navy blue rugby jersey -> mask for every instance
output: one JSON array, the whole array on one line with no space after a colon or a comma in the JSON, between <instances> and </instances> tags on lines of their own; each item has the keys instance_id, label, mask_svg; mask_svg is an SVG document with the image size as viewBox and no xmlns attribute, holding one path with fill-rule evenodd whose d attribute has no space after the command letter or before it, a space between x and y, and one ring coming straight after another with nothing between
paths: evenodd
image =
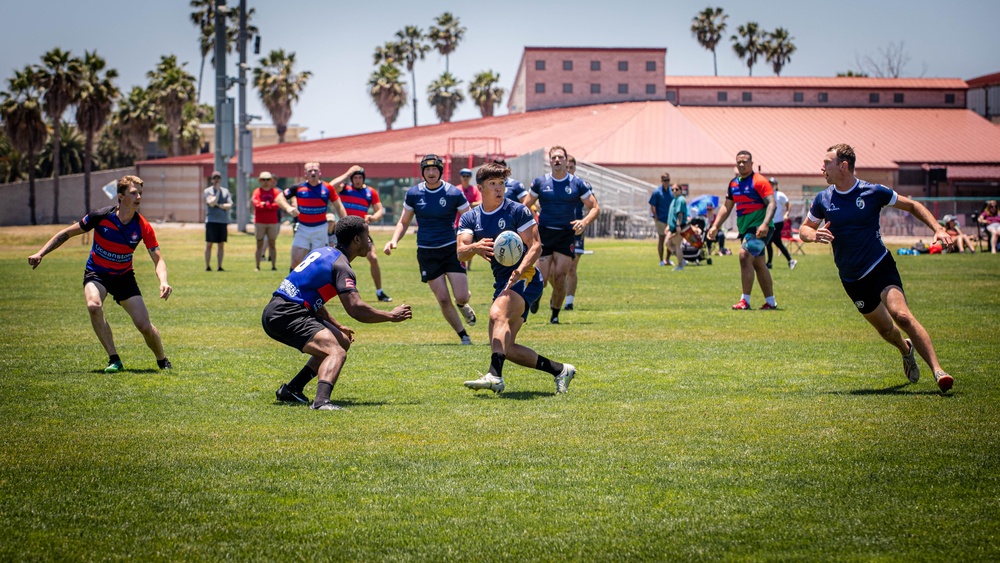
<instances>
[{"instance_id":1,"label":"navy blue rugby jersey","mask_svg":"<svg viewBox=\"0 0 1000 563\"><path fill-rule=\"evenodd\" d=\"M575 220L575 207L577 203L586 198L592 193L588 185L578 177L569 174L561 180L554 180L550 173L538 178L532 182L530 193L539 199L541 207L539 218L540 227L564 230L572 230L571 222Z\"/></svg>"},{"instance_id":2,"label":"navy blue rugby jersey","mask_svg":"<svg viewBox=\"0 0 1000 563\"><path fill-rule=\"evenodd\" d=\"M828 228L834 237L832 244L835 262L842 280L850 282L863 278L884 258L892 259L880 236L880 214L883 207L894 205L898 198L895 191L885 186L858 180L852 188L843 194L832 185L816 195L808 214L810 220L819 223L825 220L829 222Z\"/></svg>"},{"instance_id":3,"label":"navy blue rugby jersey","mask_svg":"<svg viewBox=\"0 0 1000 563\"><path fill-rule=\"evenodd\" d=\"M434 190L428 190L425 181L407 190L404 200L404 208L413 212L418 222L417 243L418 248L440 248L456 243L455 217L460 212L465 212L470 206L461 190L448 182L442 182L442 186Z\"/></svg>"},{"instance_id":4,"label":"navy blue rugby jersey","mask_svg":"<svg viewBox=\"0 0 1000 563\"><path fill-rule=\"evenodd\" d=\"M530 210L522 204L511 201L505 198L500 207L491 212L486 212L481 205L466 212L461 216L458 230L459 234L472 233L474 242L487 238L494 239L505 231L511 231L519 234L535 225L534 217ZM512 273L520 263L520 261L513 266L503 266L493 258L490 263L495 280L495 289L497 284L506 285ZM523 279L530 281L539 274L536 267L523 274Z\"/></svg>"}]
</instances>

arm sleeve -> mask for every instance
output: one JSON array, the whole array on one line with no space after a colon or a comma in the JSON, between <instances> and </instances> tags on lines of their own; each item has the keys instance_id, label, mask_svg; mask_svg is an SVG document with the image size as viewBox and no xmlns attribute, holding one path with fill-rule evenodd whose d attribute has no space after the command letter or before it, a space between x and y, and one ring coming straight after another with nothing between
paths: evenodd
<instances>
[{"instance_id":1,"label":"arm sleeve","mask_svg":"<svg viewBox=\"0 0 1000 563\"><path fill-rule=\"evenodd\" d=\"M333 282L338 294L345 294L357 291L356 284L356 277L353 271L347 264L346 258L338 259L333 268Z\"/></svg>"},{"instance_id":2,"label":"arm sleeve","mask_svg":"<svg viewBox=\"0 0 1000 563\"><path fill-rule=\"evenodd\" d=\"M825 209L821 202L822 193L816 195L808 213L808 218L815 222L821 222L825 217Z\"/></svg>"},{"instance_id":3,"label":"arm sleeve","mask_svg":"<svg viewBox=\"0 0 1000 563\"><path fill-rule=\"evenodd\" d=\"M157 248L159 245L155 235L155 233L148 221L141 215L139 215L139 222L142 240L146 247L146 248L151 250Z\"/></svg>"},{"instance_id":4,"label":"arm sleeve","mask_svg":"<svg viewBox=\"0 0 1000 563\"><path fill-rule=\"evenodd\" d=\"M377 191L374 189L370 188L370 191L372 196L371 201L371 205L375 205L380 203L380 198Z\"/></svg>"}]
</instances>

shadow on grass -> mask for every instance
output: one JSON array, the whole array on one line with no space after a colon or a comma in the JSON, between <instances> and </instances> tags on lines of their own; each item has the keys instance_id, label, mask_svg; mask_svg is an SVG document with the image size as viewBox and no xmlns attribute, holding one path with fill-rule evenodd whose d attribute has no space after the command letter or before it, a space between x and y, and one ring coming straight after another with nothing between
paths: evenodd
<instances>
[{"instance_id":1,"label":"shadow on grass","mask_svg":"<svg viewBox=\"0 0 1000 563\"><path fill-rule=\"evenodd\" d=\"M517 400L533 400L542 397L550 397L555 395L555 392L525 391L505 392L499 394L489 393L476 393L474 396L475 399L482 400L496 396L500 399Z\"/></svg>"},{"instance_id":2,"label":"shadow on grass","mask_svg":"<svg viewBox=\"0 0 1000 563\"><path fill-rule=\"evenodd\" d=\"M857 396L880 395L942 395L950 397L950 394L945 394L937 390L909 390L910 384L901 384L881 389L859 389L847 391L833 391L826 393L833 395L853 395Z\"/></svg>"},{"instance_id":3,"label":"shadow on grass","mask_svg":"<svg viewBox=\"0 0 1000 563\"><path fill-rule=\"evenodd\" d=\"M90 370L90 373L94 374L110 376L136 374L144 374L159 373L165 370L151 368L139 369L126 368L123 371L110 373L104 371L104 369L98 369Z\"/></svg>"}]
</instances>

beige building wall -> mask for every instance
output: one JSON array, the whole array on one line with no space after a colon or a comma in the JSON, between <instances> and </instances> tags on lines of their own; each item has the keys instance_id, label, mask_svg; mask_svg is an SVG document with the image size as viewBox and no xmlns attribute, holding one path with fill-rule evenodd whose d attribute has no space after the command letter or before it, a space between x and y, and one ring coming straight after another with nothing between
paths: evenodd
<instances>
[{"instance_id":1,"label":"beige building wall","mask_svg":"<svg viewBox=\"0 0 1000 563\"><path fill-rule=\"evenodd\" d=\"M253 147L263 147L278 144L278 138L276 130L273 125L251 125L247 127L252 137ZM214 153L215 145L215 128L214 124L201 124L200 127L203 137L203 141L208 144L208 152ZM303 140L302 136L308 129L308 127L293 125L289 125L286 130L285 139L285 143L299 142Z\"/></svg>"},{"instance_id":2,"label":"beige building wall","mask_svg":"<svg viewBox=\"0 0 1000 563\"><path fill-rule=\"evenodd\" d=\"M29 182L0 184L0 195L4 204L0 207L0 226L30 225L29 193L30 189ZM59 223L67 224L80 219L90 211L84 207L84 174L60 176ZM135 168L124 168L91 172L91 207L95 209L114 204L101 190L104 185L126 175L135 174ZM53 224L54 182L52 178L35 180L36 218L39 224Z\"/></svg>"},{"instance_id":3,"label":"beige building wall","mask_svg":"<svg viewBox=\"0 0 1000 563\"><path fill-rule=\"evenodd\" d=\"M150 164L139 166L138 175L144 180L145 188L140 212L149 220L176 222L204 222L205 212L202 196L203 191L208 185L200 166L161 166Z\"/></svg>"}]
</instances>

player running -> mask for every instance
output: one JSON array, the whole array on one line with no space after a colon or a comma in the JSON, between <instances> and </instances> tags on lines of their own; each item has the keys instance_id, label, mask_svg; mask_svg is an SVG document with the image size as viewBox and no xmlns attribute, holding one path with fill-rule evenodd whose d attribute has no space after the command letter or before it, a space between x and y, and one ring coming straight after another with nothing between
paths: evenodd
<instances>
[{"instance_id":1,"label":"player running","mask_svg":"<svg viewBox=\"0 0 1000 563\"><path fill-rule=\"evenodd\" d=\"M321 170L319 162L310 162L305 164L306 181L294 188L286 198L298 208L297 223L292 245L290 269L295 268L310 251L328 245L327 220L327 210L331 200L334 205L334 210L338 218L343 219L347 214L335 191L331 193L329 185L320 179ZM361 167L354 165L346 172L332 181L334 185L343 182Z\"/></svg>"},{"instance_id":2,"label":"player running","mask_svg":"<svg viewBox=\"0 0 1000 563\"><path fill-rule=\"evenodd\" d=\"M488 389L498 393L504 391L503 366L508 358L516 364L546 372L554 376L557 393L565 393L576 372L575 366L549 360L527 347L515 342L519 330L527 318L529 305L541 297L543 286L540 271L533 265L542 251L537 226L529 208L505 198L505 182L510 173L508 167L489 162L479 169L476 176L483 201L482 205L462 215L457 236L458 260L469 261L477 254L489 259L495 280L493 302L490 310L489 333L491 348L491 358L489 372L478 379L463 383L470 389ZM504 231L515 231L524 243L525 251L520 261L514 266L503 266L493 258L493 240Z\"/></svg>"},{"instance_id":3,"label":"player running","mask_svg":"<svg viewBox=\"0 0 1000 563\"><path fill-rule=\"evenodd\" d=\"M365 184L366 176L364 168L360 168L352 173L349 179L349 183L338 183L338 193L348 216L355 216L363 218L367 224L381 220L384 214L384 208L380 201L378 192L373 188ZM379 301L386 302L391 302L392 298L383 291L380 267L378 261L377 254L373 245L366 257L370 265L370 270L376 289L376 295Z\"/></svg>"},{"instance_id":4,"label":"player running","mask_svg":"<svg viewBox=\"0 0 1000 563\"><path fill-rule=\"evenodd\" d=\"M132 266L134 252L141 240L146 247L160 283L159 296L166 301L173 291L167 280L167 267L162 257L154 231L148 222L138 211L141 203L143 182L139 177L129 175L121 178L117 183L118 205L92 211L77 223L62 230L54 236L36 253L27 258L33 270L39 266L44 256L58 248L70 238L94 230L92 250L86 265L84 279L84 293L92 326L99 340L109 356L108 366L104 369L104 373L116 373L124 371L123 363L117 352L111 328L103 313L104 300L109 293L128 314L153 353L161 370L171 369L172 365L165 355L159 331L150 321L148 312L137 284Z\"/></svg>"},{"instance_id":5,"label":"player running","mask_svg":"<svg viewBox=\"0 0 1000 563\"><path fill-rule=\"evenodd\" d=\"M333 297L338 296L346 312L357 321L366 323L401 322L411 318L410 306L404 304L388 312L375 309L363 302L356 288L356 276L349 263L356 257L366 255L372 247L367 224L360 217L348 217L338 222L336 232L338 243L336 248L325 246L311 252L280 284L262 314L263 329L271 338L311 356L308 362L292 380L276 389L276 397L279 401L305 404L310 402L303 392L305 385L318 376L316 395L310 407L315 410L343 410L330 400L330 396L346 360L346 354L353 340L354 331L336 321L325 306Z\"/></svg>"}]
</instances>

